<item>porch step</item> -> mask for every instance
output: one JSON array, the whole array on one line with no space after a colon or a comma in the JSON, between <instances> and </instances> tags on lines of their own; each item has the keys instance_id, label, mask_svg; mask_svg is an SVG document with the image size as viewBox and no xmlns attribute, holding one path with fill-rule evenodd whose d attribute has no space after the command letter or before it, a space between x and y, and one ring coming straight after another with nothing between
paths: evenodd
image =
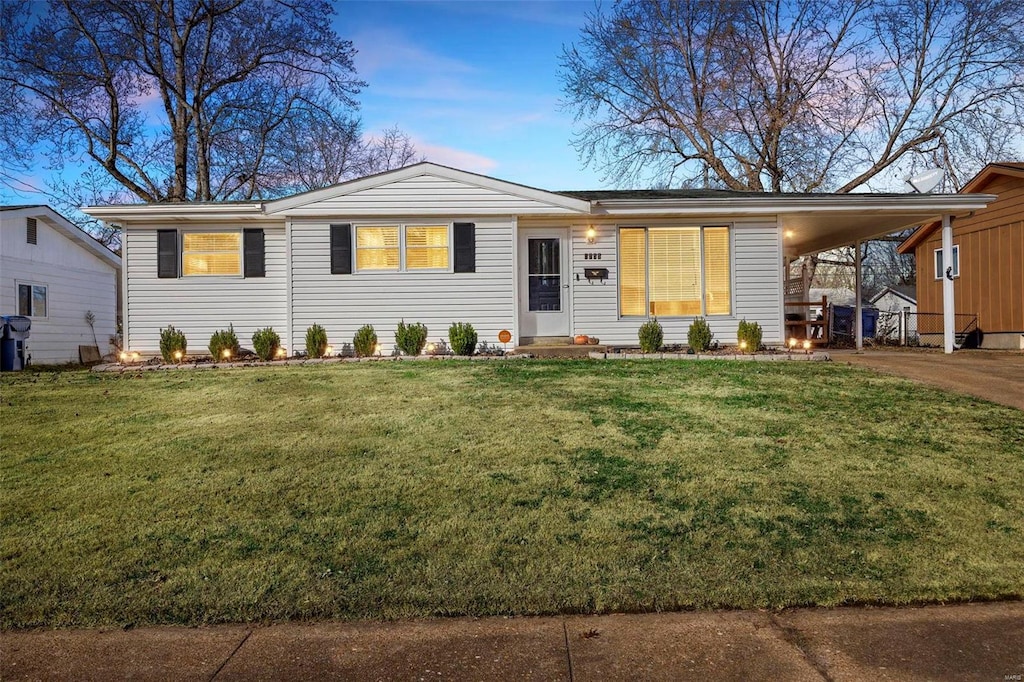
<instances>
[{"instance_id":1,"label":"porch step","mask_svg":"<svg viewBox=\"0 0 1024 682\"><path fill-rule=\"evenodd\" d=\"M525 336L520 338L520 346L573 346L573 337L569 336L541 336L531 337Z\"/></svg>"},{"instance_id":2,"label":"porch step","mask_svg":"<svg viewBox=\"0 0 1024 682\"><path fill-rule=\"evenodd\" d=\"M588 357L590 352L607 352L607 346L601 345L544 345L534 344L532 345L522 345L515 348L514 352L518 354L523 353L527 353L539 358L584 358Z\"/></svg>"}]
</instances>

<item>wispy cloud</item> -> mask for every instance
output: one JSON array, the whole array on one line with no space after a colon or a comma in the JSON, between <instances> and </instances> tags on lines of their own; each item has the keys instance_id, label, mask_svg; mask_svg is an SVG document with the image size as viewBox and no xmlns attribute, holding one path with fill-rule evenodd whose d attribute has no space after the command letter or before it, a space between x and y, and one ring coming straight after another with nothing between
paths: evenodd
<instances>
[{"instance_id":1,"label":"wispy cloud","mask_svg":"<svg viewBox=\"0 0 1024 682\"><path fill-rule=\"evenodd\" d=\"M400 70L407 74L428 74L436 76L448 74L466 74L477 72L477 68L465 62L433 52L419 45L401 31L385 28L375 28L362 31L353 36L353 42L358 51L355 57L355 65L360 76L372 82L373 76L387 70Z\"/></svg>"},{"instance_id":2,"label":"wispy cloud","mask_svg":"<svg viewBox=\"0 0 1024 682\"><path fill-rule=\"evenodd\" d=\"M414 138L413 142L418 152L424 155L428 161L469 171L485 174L492 171L499 166L498 161L481 155L447 146L431 144Z\"/></svg>"}]
</instances>

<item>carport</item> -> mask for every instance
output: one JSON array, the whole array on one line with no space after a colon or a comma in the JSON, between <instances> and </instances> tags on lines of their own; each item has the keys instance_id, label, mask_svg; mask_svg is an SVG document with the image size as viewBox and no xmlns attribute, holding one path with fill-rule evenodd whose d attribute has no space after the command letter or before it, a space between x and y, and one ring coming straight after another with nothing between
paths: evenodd
<instances>
[{"instance_id":1,"label":"carport","mask_svg":"<svg viewBox=\"0 0 1024 682\"><path fill-rule=\"evenodd\" d=\"M862 246L864 242L925 223L941 220L943 263L952 263L952 221L984 208L998 197L984 194L847 194L843 195L808 195L804 198L790 195L781 203L778 218L783 234L785 274L790 260L848 246L855 246L855 333L857 349L863 349L862 308ZM943 279L943 324L945 353L953 353L955 336L953 278L949 275Z\"/></svg>"}]
</instances>

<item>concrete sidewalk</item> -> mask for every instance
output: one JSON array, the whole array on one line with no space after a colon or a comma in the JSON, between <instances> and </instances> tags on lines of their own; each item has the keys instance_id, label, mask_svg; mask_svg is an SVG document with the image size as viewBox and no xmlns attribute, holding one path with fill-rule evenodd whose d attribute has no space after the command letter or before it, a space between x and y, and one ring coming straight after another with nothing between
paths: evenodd
<instances>
[{"instance_id":1,"label":"concrete sidewalk","mask_svg":"<svg viewBox=\"0 0 1024 682\"><path fill-rule=\"evenodd\" d=\"M911 608L794 609L776 613L747 611L534 618L439 619L391 623L338 623L111 630L6 632L0 635L0 680L317 680L326 679L365 680L520 679L535 680L732 679L755 680L1021 680L1024 675L1024 601Z\"/></svg>"}]
</instances>

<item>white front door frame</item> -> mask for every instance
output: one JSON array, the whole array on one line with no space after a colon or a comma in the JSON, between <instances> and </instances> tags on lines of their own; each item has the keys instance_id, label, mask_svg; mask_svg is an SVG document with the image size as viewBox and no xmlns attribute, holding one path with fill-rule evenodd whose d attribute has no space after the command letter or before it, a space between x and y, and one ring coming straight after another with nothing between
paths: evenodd
<instances>
[{"instance_id":1,"label":"white front door frame","mask_svg":"<svg viewBox=\"0 0 1024 682\"><path fill-rule=\"evenodd\" d=\"M518 257L517 270L518 274L517 295L519 315L518 324L519 337L562 337L571 335L570 307L571 303L571 236L569 227L557 228L520 228L518 234ZM559 252L558 263L558 310L530 310L530 252L529 243L530 239L558 239Z\"/></svg>"}]
</instances>

